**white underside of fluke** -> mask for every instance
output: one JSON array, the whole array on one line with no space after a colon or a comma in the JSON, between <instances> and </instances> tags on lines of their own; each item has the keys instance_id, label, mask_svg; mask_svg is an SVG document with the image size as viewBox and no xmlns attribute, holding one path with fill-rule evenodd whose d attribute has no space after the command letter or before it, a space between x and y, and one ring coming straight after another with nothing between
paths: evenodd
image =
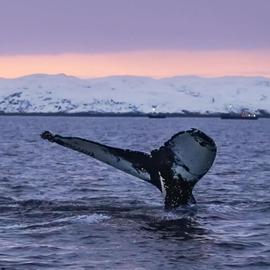
<instances>
[{"instance_id":1,"label":"white underside of fluke","mask_svg":"<svg viewBox=\"0 0 270 270\"><path fill-rule=\"evenodd\" d=\"M138 170L134 167L132 163L125 159L120 156L115 155L111 153L110 152L107 147L97 143L77 138L70 138L60 137L61 141L65 143L68 146L73 149L86 154L105 163L125 172L139 178L143 180L150 181L150 176L146 171Z\"/></svg>"},{"instance_id":2,"label":"white underside of fluke","mask_svg":"<svg viewBox=\"0 0 270 270\"><path fill-rule=\"evenodd\" d=\"M172 169L176 176L181 175L184 180L191 181L197 181L209 170L213 163L216 155L216 152L208 146L203 145L198 137L194 136L188 132L184 132L175 137L169 141L169 148L173 151L175 160Z\"/></svg>"},{"instance_id":3,"label":"white underside of fluke","mask_svg":"<svg viewBox=\"0 0 270 270\"><path fill-rule=\"evenodd\" d=\"M159 174L160 181L161 187L161 191L165 199L166 195L165 180L161 175L159 172Z\"/></svg>"}]
</instances>

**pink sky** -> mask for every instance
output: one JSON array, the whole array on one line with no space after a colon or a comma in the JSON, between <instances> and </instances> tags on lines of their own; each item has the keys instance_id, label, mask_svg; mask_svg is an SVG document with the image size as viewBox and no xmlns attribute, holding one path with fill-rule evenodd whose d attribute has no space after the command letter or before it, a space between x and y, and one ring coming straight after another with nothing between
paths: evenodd
<instances>
[{"instance_id":1,"label":"pink sky","mask_svg":"<svg viewBox=\"0 0 270 270\"><path fill-rule=\"evenodd\" d=\"M258 75L270 77L270 18L269 14L270 6L270 0L135 0L57 0L53 1L21 0L1 1L0 16L0 77L15 77L35 73L64 73L81 77L89 77L126 74L159 77L179 75L222 76L227 75Z\"/></svg>"},{"instance_id":2,"label":"pink sky","mask_svg":"<svg viewBox=\"0 0 270 270\"><path fill-rule=\"evenodd\" d=\"M80 77L98 77L114 75L132 75L158 77L164 77L180 75L194 75L210 77L231 75L250 76L263 76L270 77L270 50L242 50L240 51L226 50L202 51L160 50L114 53L103 53L95 54L87 53L47 55L24 55L0 56L0 73L1 77L12 78L35 73L45 73L50 74L63 73Z\"/></svg>"}]
</instances>

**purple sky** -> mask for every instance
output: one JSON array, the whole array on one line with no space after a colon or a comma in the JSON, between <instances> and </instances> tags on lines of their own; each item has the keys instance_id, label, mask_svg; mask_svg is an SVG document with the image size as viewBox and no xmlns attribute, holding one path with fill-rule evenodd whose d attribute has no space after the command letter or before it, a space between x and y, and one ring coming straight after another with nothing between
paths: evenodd
<instances>
[{"instance_id":1,"label":"purple sky","mask_svg":"<svg viewBox=\"0 0 270 270\"><path fill-rule=\"evenodd\" d=\"M101 52L119 52L135 50L162 49L199 50L232 49L236 50L249 49L270 49L270 0L124 0L32 0L0 0L0 55L25 54L83 53Z\"/></svg>"}]
</instances>

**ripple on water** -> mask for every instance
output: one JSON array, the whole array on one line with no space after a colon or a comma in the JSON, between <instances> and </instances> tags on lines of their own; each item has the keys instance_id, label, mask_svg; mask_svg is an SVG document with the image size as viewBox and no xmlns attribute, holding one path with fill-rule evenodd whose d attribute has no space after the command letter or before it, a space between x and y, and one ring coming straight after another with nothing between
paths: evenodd
<instances>
[{"instance_id":1,"label":"ripple on water","mask_svg":"<svg viewBox=\"0 0 270 270\"><path fill-rule=\"evenodd\" d=\"M270 210L269 151L267 142L270 132L269 122L261 119L248 124L243 122L222 121L218 119L171 118L152 121L143 118L35 117L0 117L1 130L0 137L1 172L0 181L0 266L9 269L159 269L230 269L237 268L261 270L269 268L269 214ZM198 205L171 212L164 212L161 194L155 188L77 153L40 140L39 135L42 130L49 130L63 134L80 136L121 147L148 151L159 146L173 134L190 127L198 127L214 138L218 146L217 159L211 171L199 182L194 191Z\"/></svg>"}]
</instances>

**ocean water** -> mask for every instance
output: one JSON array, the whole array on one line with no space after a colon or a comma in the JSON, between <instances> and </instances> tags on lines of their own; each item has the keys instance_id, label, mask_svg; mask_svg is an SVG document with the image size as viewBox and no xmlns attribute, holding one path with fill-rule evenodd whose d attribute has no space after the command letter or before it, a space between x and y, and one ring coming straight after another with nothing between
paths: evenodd
<instances>
[{"instance_id":1,"label":"ocean water","mask_svg":"<svg viewBox=\"0 0 270 270\"><path fill-rule=\"evenodd\" d=\"M151 119L141 118L42 117L5 117L0 118L0 269L186 269L270 269L270 121L266 119L254 121L184 118ZM170 213L163 211L163 197L155 187L84 155L40 139L39 134L46 129L64 135L79 136L114 146L139 150L147 152L159 146L177 132L192 127L200 128L215 140L218 148L217 158L211 170L197 185L193 192L198 204L182 208Z\"/></svg>"}]
</instances>

